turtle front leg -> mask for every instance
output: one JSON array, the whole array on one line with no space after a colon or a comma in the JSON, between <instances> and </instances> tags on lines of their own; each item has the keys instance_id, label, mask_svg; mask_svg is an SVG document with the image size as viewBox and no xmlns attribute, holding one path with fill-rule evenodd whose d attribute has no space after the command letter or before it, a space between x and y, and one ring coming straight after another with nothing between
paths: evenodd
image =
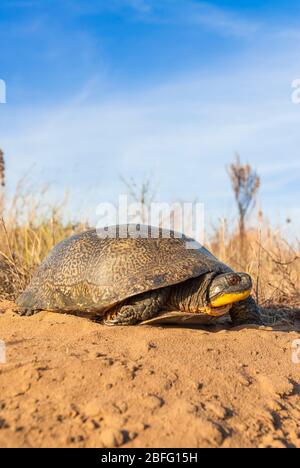
<instances>
[{"instance_id":1,"label":"turtle front leg","mask_svg":"<svg viewBox=\"0 0 300 468\"><path fill-rule=\"evenodd\" d=\"M244 325L248 324L252 324L263 325L262 315L261 314L260 309L257 304L255 300L251 297L250 297L245 300L234 304L233 305L230 311L230 315L234 326Z\"/></svg>"},{"instance_id":2,"label":"turtle front leg","mask_svg":"<svg viewBox=\"0 0 300 468\"><path fill-rule=\"evenodd\" d=\"M166 303L169 295L168 287L163 289L147 292L129 299L117 306L109 312L103 322L106 325L112 326L117 325L134 325L138 323L155 317L162 309Z\"/></svg>"}]
</instances>

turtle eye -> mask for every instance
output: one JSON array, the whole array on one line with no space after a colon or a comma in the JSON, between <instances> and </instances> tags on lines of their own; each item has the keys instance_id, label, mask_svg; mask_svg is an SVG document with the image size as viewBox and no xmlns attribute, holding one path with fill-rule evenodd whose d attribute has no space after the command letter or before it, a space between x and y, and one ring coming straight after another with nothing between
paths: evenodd
<instances>
[{"instance_id":1,"label":"turtle eye","mask_svg":"<svg viewBox=\"0 0 300 468\"><path fill-rule=\"evenodd\" d=\"M237 276L233 276L229 278L229 284L232 286L238 285L241 281L241 278L240 277L236 275Z\"/></svg>"}]
</instances>

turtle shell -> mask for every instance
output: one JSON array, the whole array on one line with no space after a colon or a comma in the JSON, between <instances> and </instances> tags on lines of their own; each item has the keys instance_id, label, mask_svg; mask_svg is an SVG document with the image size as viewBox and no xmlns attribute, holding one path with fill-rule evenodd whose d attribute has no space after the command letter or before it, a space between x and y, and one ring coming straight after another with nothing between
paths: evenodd
<instances>
[{"instance_id":1,"label":"turtle shell","mask_svg":"<svg viewBox=\"0 0 300 468\"><path fill-rule=\"evenodd\" d=\"M211 272L224 273L232 270L217 259L205 248L191 239L181 234L147 226L126 225L97 230L91 230L68 238L56 246L35 273L29 286L18 300L19 306L32 309L93 312L104 312L116 304L141 293L173 285Z\"/></svg>"}]
</instances>

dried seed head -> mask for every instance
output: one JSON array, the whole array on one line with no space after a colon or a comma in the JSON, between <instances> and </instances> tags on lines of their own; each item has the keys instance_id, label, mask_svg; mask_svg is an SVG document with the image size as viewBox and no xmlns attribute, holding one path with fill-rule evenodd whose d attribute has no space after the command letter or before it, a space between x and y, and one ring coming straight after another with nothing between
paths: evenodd
<instances>
[{"instance_id":1,"label":"dried seed head","mask_svg":"<svg viewBox=\"0 0 300 468\"><path fill-rule=\"evenodd\" d=\"M0 148L0 185L3 187L5 187L5 165L4 154L2 150Z\"/></svg>"}]
</instances>

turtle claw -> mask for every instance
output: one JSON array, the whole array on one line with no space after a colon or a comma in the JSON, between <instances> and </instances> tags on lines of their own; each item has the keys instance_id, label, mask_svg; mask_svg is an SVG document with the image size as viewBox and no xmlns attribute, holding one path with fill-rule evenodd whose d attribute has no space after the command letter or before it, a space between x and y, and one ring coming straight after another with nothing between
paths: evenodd
<instances>
[{"instance_id":1,"label":"turtle claw","mask_svg":"<svg viewBox=\"0 0 300 468\"><path fill-rule=\"evenodd\" d=\"M117 320L103 320L102 323L107 326L111 326L111 327L119 324L119 321Z\"/></svg>"},{"instance_id":2,"label":"turtle claw","mask_svg":"<svg viewBox=\"0 0 300 468\"><path fill-rule=\"evenodd\" d=\"M120 316L114 319L103 320L103 322L102 323L107 326L121 326L132 325L132 322L129 320L125 318L120 315Z\"/></svg>"}]
</instances>

